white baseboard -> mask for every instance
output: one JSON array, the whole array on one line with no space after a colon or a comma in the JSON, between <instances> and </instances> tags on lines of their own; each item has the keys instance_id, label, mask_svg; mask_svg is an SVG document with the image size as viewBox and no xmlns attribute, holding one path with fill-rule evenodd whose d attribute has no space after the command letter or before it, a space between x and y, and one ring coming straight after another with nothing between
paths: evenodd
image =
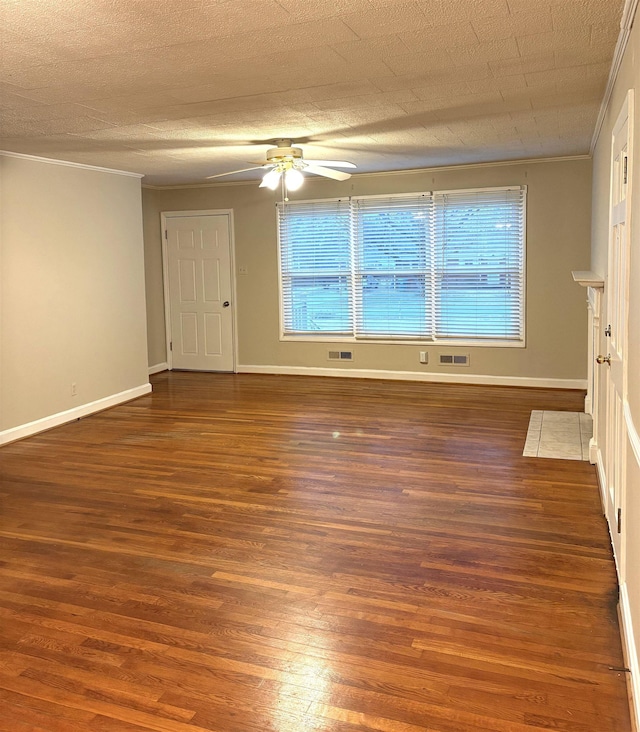
<instances>
[{"instance_id":1,"label":"white baseboard","mask_svg":"<svg viewBox=\"0 0 640 732\"><path fill-rule=\"evenodd\" d=\"M585 397L585 402L584 409L585 413L591 415L589 416L593 416L592 401L591 397L588 393Z\"/></svg>"},{"instance_id":2,"label":"white baseboard","mask_svg":"<svg viewBox=\"0 0 640 732\"><path fill-rule=\"evenodd\" d=\"M634 634L630 602L626 582L620 586L620 592L619 596L622 638L624 652L626 662L630 671L630 677L629 690L631 698L631 708L635 729L640 730L640 668Z\"/></svg>"},{"instance_id":3,"label":"white baseboard","mask_svg":"<svg viewBox=\"0 0 640 732\"><path fill-rule=\"evenodd\" d=\"M151 375L165 371L169 369L169 366L167 362L162 362L164 363L159 363L152 366L149 366L148 371L149 375Z\"/></svg>"},{"instance_id":4,"label":"white baseboard","mask_svg":"<svg viewBox=\"0 0 640 732\"><path fill-rule=\"evenodd\" d=\"M603 514L606 516L607 507L606 488L606 477L602 453L599 447L596 446L596 450L595 463L597 471L597 476L599 487Z\"/></svg>"},{"instance_id":5,"label":"white baseboard","mask_svg":"<svg viewBox=\"0 0 640 732\"><path fill-rule=\"evenodd\" d=\"M485 385L516 386L543 388L578 389L586 389L587 383L585 379L562 379L484 375L470 374L400 371L392 371L369 369L282 366L270 365L240 365L236 368L238 373L322 376L339 377L394 380Z\"/></svg>"},{"instance_id":6,"label":"white baseboard","mask_svg":"<svg viewBox=\"0 0 640 732\"><path fill-rule=\"evenodd\" d=\"M147 383L143 385L61 412L0 432L0 445L19 440L88 415L131 400L152 392L151 384Z\"/></svg>"},{"instance_id":7,"label":"white baseboard","mask_svg":"<svg viewBox=\"0 0 640 732\"><path fill-rule=\"evenodd\" d=\"M620 588L620 602L622 621L623 625L622 630L623 641L627 663L631 673L629 688L631 697L631 708L636 731L640 729L640 667L637 646L634 637L630 599L628 593L626 580ZM629 404L625 402L623 407L627 436L636 462L640 467L640 436L636 428ZM627 486L627 493L630 487Z\"/></svg>"},{"instance_id":8,"label":"white baseboard","mask_svg":"<svg viewBox=\"0 0 640 732\"><path fill-rule=\"evenodd\" d=\"M630 696L631 713L633 718L634 729L640 730L640 667L632 620L631 605L626 582L619 583L619 613L621 636L625 661L630 671L630 677L628 681L628 689ZM601 450L597 448L596 468L603 511L606 516L606 478ZM611 528L606 522L610 533Z\"/></svg>"}]
</instances>

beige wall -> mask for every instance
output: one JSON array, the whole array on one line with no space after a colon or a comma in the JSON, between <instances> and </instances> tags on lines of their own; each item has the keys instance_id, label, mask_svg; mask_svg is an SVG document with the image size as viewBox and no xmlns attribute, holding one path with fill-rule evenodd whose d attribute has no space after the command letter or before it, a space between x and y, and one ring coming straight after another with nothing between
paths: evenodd
<instances>
[{"instance_id":1,"label":"beige wall","mask_svg":"<svg viewBox=\"0 0 640 732\"><path fill-rule=\"evenodd\" d=\"M1 304L0 353L0 432L148 384L140 179L134 177L19 158L0 156L1 170L0 226L2 247L0 277ZM71 383L77 384L77 396L71 395Z\"/></svg>"},{"instance_id":2,"label":"beige wall","mask_svg":"<svg viewBox=\"0 0 640 732\"><path fill-rule=\"evenodd\" d=\"M640 139L638 132L640 121L640 58L636 52L640 47L640 23L636 22L629 41L594 154L592 269L607 279L609 212L609 197L612 130L629 89L635 89L635 128L632 165L633 185L631 204L631 246L628 371L628 402L631 422L628 426L638 445L640 425L640 160ZM629 608L636 638L640 643L640 535L636 529L640 524L640 457L629 442L627 453L627 496L624 520L627 540L625 581L629 599ZM605 369L597 369L600 380L600 408L601 422L599 443L602 450L606 450L604 421L605 409ZM602 321L605 325L608 321L606 309L606 285ZM607 349L606 340L603 336L599 351L604 354ZM636 689L640 689L640 678L635 678Z\"/></svg>"},{"instance_id":3,"label":"beige wall","mask_svg":"<svg viewBox=\"0 0 640 732\"><path fill-rule=\"evenodd\" d=\"M586 375L586 311L584 291L572 282L570 271L589 266L591 171L591 160L580 159L515 165L472 167L380 176L356 176L345 184L310 178L296 197L309 198L523 184L528 185L527 251L528 284L527 293L527 348L458 348L454 351L471 353L471 366L466 369L437 366L437 354L453 350L444 346L355 344L352 368L508 376L548 379L584 379ZM151 365L166 361L160 268L161 256L159 212L173 210L234 209L236 267L247 269L247 274L237 274L238 349L240 366L298 366L327 368L333 364L327 361L328 343L296 343L279 341L278 287L275 194L253 184L145 191L144 197L147 270L158 275L154 281L147 280ZM422 367L418 362L418 351L429 350L431 364Z\"/></svg>"}]
</instances>

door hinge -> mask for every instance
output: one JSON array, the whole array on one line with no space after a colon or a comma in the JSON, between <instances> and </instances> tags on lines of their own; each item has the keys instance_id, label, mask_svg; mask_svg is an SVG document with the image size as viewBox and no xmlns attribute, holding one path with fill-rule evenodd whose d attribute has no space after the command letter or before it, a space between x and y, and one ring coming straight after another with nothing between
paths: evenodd
<instances>
[{"instance_id":1,"label":"door hinge","mask_svg":"<svg viewBox=\"0 0 640 732\"><path fill-rule=\"evenodd\" d=\"M621 525L622 519L622 509L618 507L617 512L617 533L619 534L621 533L622 523Z\"/></svg>"},{"instance_id":2,"label":"door hinge","mask_svg":"<svg viewBox=\"0 0 640 732\"><path fill-rule=\"evenodd\" d=\"M624 155L623 170L623 183L627 185L628 165L628 156Z\"/></svg>"},{"instance_id":3,"label":"door hinge","mask_svg":"<svg viewBox=\"0 0 640 732\"><path fill-rule=\"evenodd\" d=\"M165 236L165 239L168 239L168 231L166 228L164 232Z\"/></svg>"},{"instance_id":4,"label":"door hinge","mask_svg":"<svg viewBox=\"0 0 640 732\"><path fill-rule=\"evenodd\" d=\"M611 337L611 326L610 324L605 328L604 335L607 337Z\"/></svg>"},{"instance_id":5,"label":"door hinge","mask_svg":"<svg viewBox=\"0 0 640 732\"><path fill-rule=\"evenodd\" d=\"M173 345L171 340L169 346L170 351L174 350L173 349Z\"/></svg>"}]
</instances>

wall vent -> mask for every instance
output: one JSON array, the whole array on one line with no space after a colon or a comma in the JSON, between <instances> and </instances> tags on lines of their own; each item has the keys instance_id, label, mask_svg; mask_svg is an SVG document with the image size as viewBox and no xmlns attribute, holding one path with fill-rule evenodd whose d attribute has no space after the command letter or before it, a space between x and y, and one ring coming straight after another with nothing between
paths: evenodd
<instances>
[{"instance_id":1,"label":"wall vent","mask_svg":"<svg viewBox=\"0 0 640 732\"><path fill-rule=\"evenodd\" d=\"M330 350L332 351L328 351L328 360L349 360L349 361L353 360L353 351L336 351Z\"/></svg>"},{"instance_id":2,"label":"wall vent","mask_svg":"<svg viewBox=\"0 0 640 732\"><path fill-rule=\"evenodd\" d=\"M440 354L439 359L440 365L467 366L469 365L469 354Z\"/></svg>"}]
</instances>

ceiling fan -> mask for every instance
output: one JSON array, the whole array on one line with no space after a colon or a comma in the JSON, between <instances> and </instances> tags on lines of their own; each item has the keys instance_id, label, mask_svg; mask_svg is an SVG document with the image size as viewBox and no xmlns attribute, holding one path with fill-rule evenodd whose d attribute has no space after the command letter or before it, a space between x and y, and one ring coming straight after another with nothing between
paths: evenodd
<instances>
[{"instance_id":1,"label":"ceiling fan","mask_svg":"<svg viewBox=\"0 0 640 732\"><path fill-rule=\"evenodd\" d=\"M346 161L332 160L314 160L304 159L302 149L294 145L290 139L275 139L276 147L268 149L266 153L266 164L257 163L252 167L209 176L207 180L249 171L263 169L267 171L263 177L259 187L266 187L275 190L281 181L287 190L297 190L304 182L303 172L325 177L340 181L348 180L352 174L339 170L335 170L331 168L356 168L355 164Z\"/></svg>"}]
</instances>

